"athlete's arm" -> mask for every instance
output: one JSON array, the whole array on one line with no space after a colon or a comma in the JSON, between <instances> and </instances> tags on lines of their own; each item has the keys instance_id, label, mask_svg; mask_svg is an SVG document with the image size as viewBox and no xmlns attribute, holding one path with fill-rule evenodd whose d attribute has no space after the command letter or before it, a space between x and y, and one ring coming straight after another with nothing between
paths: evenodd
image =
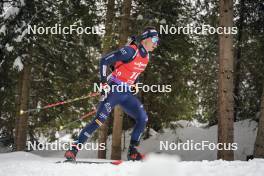
<instances>
[{"instance_id":1,"label":"athlete's arm","mask_svg":"<svg viewBox=\"0 0 264 176\"><path fill-rule=\"evenodd\" d=\"M107 67L112 64L113 64L118 61L128 62L132 59L133 59L136 52L133 48L129 46L126 46L116 51L110 53L102 57L100 61L100 79L102 83L108 82L107 81L107 74L106 76Z\"/></svg>"}]
</instances>

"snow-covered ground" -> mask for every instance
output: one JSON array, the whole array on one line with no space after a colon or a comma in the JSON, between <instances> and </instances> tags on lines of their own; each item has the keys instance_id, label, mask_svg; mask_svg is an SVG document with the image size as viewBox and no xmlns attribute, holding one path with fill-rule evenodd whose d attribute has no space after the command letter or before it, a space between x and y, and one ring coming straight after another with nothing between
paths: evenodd
<instances>
[{"instance_id":1,"label":"snow-covered ground","mask_svg":"<svg viewBox=\"0 0 264 176\"><path fill-rule=\"evenodd\" d=\"M257 159L246 161L246 156L252 154L257 130L257 122L249 120L246 120L235 123L234 133L235 141L238 149L235 152L235 161L229 162L216 159L217 150L203 150L160 150L160 141L171 143L185 142L192 140L193 143L198 143L202 141L207 141L213 143L217 143L217 126L213 126L209 128L202 128L200 124L184 121L180 121L176 123L184 128L169 129L165 129L163 133L158 133L151 131L152 136L148 139L143 141L140 150L144 153L150 153L144 162L131 162L127 161L117 166L109 164L76 164L65 163L55 164L56 161L62 161L63 157L64 151L42 151L6 153L0 154L0 175L10 176L19 175L23 176L38 175L52 175L54 176L61 175L65 176L70 175L78 176L79 175L106 176L144 176L148 175L153 176L171 176L175 175L180 176L196 175L203 176L215 176L220 175L231 176L242 176L246 175L251 176L262 176L264 173L264 159ZM93 158L97 158L97 151L81 151L78 155L79 160L99 160ZM70 139L70 135L61 133L58 137L64 142ZM107 155L110 159L111 147L111 135L108 140ZM126 147L130 140L129 135L132 131L128 131L125 135ZM126 148L122 154L122 158L126 160ZM161 153L159 154L150 154L152 153Z\"/></svg>"},{"instance_id":2,"label":"snow-covered ground","mask_svg":"<svg viewBox=\"0 0 264 176\"><path fill-rule=\"evenodd\" d=\"M64 163L56 164L55 162L61 159L55 158L49 158L37 156L33 154L24 152L12 152L14 153L0 154L0 175L11 176L77 176L82 176L86 175L97 176L224 176L263 176L264 170L264 159L255 159L247 162L245 161L233 161L231 162L219 160L211 161L182 161L175 155L171 156L163 154L150 155L144 162L124 162L120 165L102 164L78 164Z\"/></svg>"},{"instance_id":3,"label":"snow-covered ground","mask_svg":"<svg viewBox=\"0 0 264 176\"><path fill-rule=\"evenodd\" d=\"M217 159L217 150L209 150L207 147L203 150L185 150L181 149L171 150L160 150L160 144L161 142L165 143L166 142L170 144L179 142L184 143L188 141L193 141L193 143L200 143L203 141L208 141L208 143L217 143L217 125L213 126L209 128L202 128L201 124L185 121L182 120L175 123L182 126L182 128L176 128L175 130L169 129L165 129L163 133L156 133L155 131L151 131L151 135L152 135L149 139L142 141L139 149L143 153L161 153L180 156L182 161L198 161L207 160L211 161ZM234 142L237 143L237 147L238 149L234 151L235 156L235 160L240 160L245 161L247 155L252 155L256 136L257 128L257 123L254 121L248 119L234 123ZM64 151L47 151L33 151L32 153L42 156L47 157L56 157L58 158L64 156ZM78 157L81 158L97 158L97 152L90 150L86 150L79 152ZM125 160L127 153L127 146L129 143L131 130L125 133L125 145L126 147L122 153L122 159ZM111 136L109 136L107 144L107 158L110 158L111 150ZM70 134L64 134L59 137L61 141L66 142L70 140ZM123 139L122 141L124 146Z\"/></svg>"},{"instance_id":4,"label":"snow-covered ground","mask_svg":"<svg viewBox=\"0 0 264 176\"><path fill-rule=\"evenodd\" d=\"M176 154L182 158L180 159L186 161L217 160L217 150L211 150L207 149L203 150L160 150L160 141L168 141L169 143L176 142L182 142L182 143L193 140L193 143L199 143L202 141L209 141L206 143L212 143L217 144L217 125L213 126L209 128L201 128L199 124L188 123L187 121L180 121L177 123L182 124L183 128L177 128L176 130L166 129L163 134L157 134L142 143L142 151L147 153L152 151L166 153L172 155ZM254 145L256 137L257 129L257 123L254 121L248 119L234 123L234 143L237 143L237 150L234 150L235 160L246 160L246 156L253 154Z\"/></svg>"}]
</instances>

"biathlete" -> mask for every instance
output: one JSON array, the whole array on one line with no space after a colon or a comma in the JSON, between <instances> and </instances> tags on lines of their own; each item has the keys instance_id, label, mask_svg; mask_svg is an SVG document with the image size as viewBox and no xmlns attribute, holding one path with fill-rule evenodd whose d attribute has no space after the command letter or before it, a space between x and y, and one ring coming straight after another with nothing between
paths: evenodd
<instances>
[{"instance_id":1,"label":"biathlete","mask_svg":"<svg viewBox=\"0 0 264 176\"><path fill-rule=\"evenodd\" d=\"M88 124L84 127L79 135L78 139L65 154L66 160L75 160L78 152L78 144L84 144L93 132L103 124L108 117L113 108L117 105L120 105L125 113L135 120L135 125L132 133L127 156L129 160L141 160L144 156L136 149L140 142L140 138L145 128L148 118L148 117L141 102L135 97L131 88L136 82L138 77L145 69L149 61L149 52L151 52L158 46L159 40L158 33L156 29L152 27L147 27L142 34L137 37L129 44L116 51L110 53L101 58L100 65L100 78L102 89L101 93L102 95L95 118ZM108 77L106 71L112 64L115 68ZM126 91L118 91L117 86L122 86L130 89L122 89Z\"/></svg>"}]
</instances>

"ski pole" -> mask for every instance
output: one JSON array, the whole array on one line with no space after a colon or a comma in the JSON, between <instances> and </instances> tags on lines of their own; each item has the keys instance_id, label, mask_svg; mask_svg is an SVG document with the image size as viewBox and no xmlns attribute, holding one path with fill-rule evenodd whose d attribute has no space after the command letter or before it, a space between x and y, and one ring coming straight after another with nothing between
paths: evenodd
<instances>
[{"instance_id":1,"label":"ski pole","mask_svg":"<svg viewBox=\"0 0 264 176\"><path fill-rule=\"evenodd\" d=\"M85 99L92 97L98 96L101 93L96 92L94 93L90 93L89 95L83 96L77 98L71 99L64 101L58 102L51 104L49 104L45 106L37 108L25 110L20 110L20 115L27 113L41 110L46 109L60 105L61 105L74 102L77 101Z\"/></svg>"},{"instance_id":2,"label":"ski pole","mask_svg":"<svg viewBox=\"0 0 264 176\"><path fill-rule=\"evenodd\" d=\"M62 130L74 123L78 121L80 121L86 118L95 114L96 113L96 109L94 109L94 110L87 113L76 120L73 121L63 126L60 126L60 130Z\"/></svg>"}]
</instances>

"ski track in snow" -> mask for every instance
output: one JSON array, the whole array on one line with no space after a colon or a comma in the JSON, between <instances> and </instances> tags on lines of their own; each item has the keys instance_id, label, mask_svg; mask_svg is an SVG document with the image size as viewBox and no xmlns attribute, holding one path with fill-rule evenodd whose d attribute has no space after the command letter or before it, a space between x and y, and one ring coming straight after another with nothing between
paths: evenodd
<instances>
[{"instance_id":1,"label":"ski track in snow","mask_svg":"<svg viewBox=\"0 0 264 176\"><path fill-rule=\"evenodd\" d=\"M151 155L143 162L137 162L127 161L117 166L110 164L77 164L65 163L57 164L54 162L62 160L57 158L48 158L42 157L26 152L12 152L14 153L0 154L1 163L0 164L0 175L11 176L63 176L82 176L86 175L97 176L175 176L224 176L263 176L264 170L264 159L255 159L247 162L245 161L224 161L220 160L210 161L180 161L179 157L175 156L156 154Z\"/></svg>"}]
</instances>

